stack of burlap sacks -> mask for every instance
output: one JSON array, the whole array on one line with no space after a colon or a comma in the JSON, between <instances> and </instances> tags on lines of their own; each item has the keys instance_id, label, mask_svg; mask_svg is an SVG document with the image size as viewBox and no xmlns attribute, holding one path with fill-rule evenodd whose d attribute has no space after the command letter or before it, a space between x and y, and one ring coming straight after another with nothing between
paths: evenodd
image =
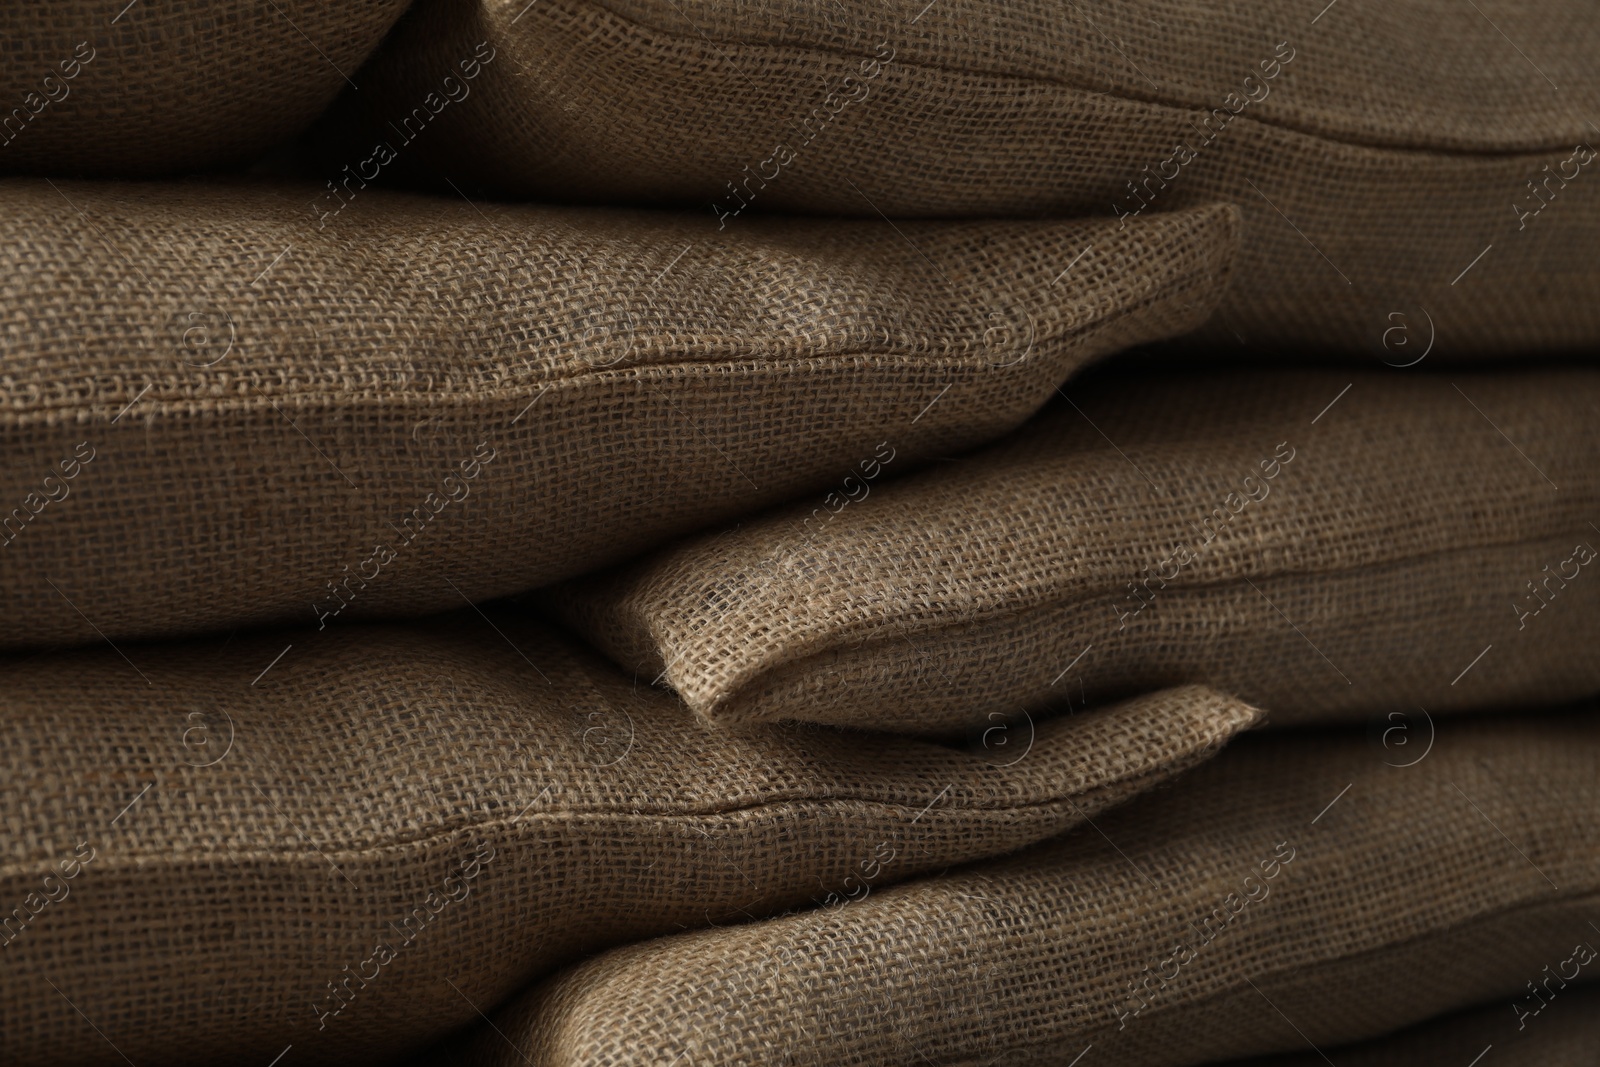
<instances>
[{"instance_id":1,"label":"stack of burlap sacks","mask_svg":"<svg viewBox=\"0 0 1600 1067\"><path fill-rule=\"evenodd\" d=\"M1600 22L1587 4L1129 3L628 0L24 1L0 12L0 750L0 1060L7 1064L234 1063L1190 1065L1593 1064L1600 948L1600 371L1600 178L1594 174Z\"/></svg>"}]
</instances>

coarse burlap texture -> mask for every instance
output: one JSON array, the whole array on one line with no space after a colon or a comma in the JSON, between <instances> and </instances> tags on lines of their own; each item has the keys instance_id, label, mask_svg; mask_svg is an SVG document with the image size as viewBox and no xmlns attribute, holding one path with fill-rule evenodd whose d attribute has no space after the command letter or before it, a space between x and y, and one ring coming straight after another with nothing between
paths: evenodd
<instances>
[{"instance_id":1,"label":"coarse burlap texture","mask_svg":"<svg viewBox=\"0 0 1600 1067\"><path fill-rule=\"evenodd\" d=\"M1111 695L1196 681L1261 705L1275 725L1378 717L1397 747L1420 736L1427 714L1503 704L1556 703L1600 691L1600 437L1600 373L1560 371L1442 376L1276 372L1095 376L1002 443L893 482L857 469L831 490L712 535L697 536L614 570L564 583L535 596L627 668L665 681L705 718L728 723L798 719L930 735L984 727L1042 708L1070 708Z\"/></svg>"},{"instance_id":2,"label":"coarse burlap texture","mask_svg":"<svg viewBox=\"0 0 1600 1067\"><path fill-rule=\"evenodd\" d=\"M92 184L0 182L0 456L1 647L152 636L290 619L317 631L361 617L433 611L529 588L655 547L661 540L821 487L891 437L904 463L973 446L1015 428L1084 361L1141 341L1176 334L1204 320L1225 284L1236 245L1236 212L1220 206L1146 220L1124 231L1103 221L900 223L778 220L711 235L683 215L473 203L353 189L351 200L298 184Z\"/></svg>"},{"instance_id":3,"label":"coarse burlap texture","mask_svg":"<svg viewBox=\"0 0 1600 1067\"><path fill-rule=\"evenodd\" d=\"M1311 1050L1301 1054L1256 1058L1235 1063L1230 1067L1322 1067L1331 1060L1340 1067L1474 1067L1475 1062L1496 1067L1591 1067L1600 1062L1600 989L1567 986L1558 976L1550 980L1541 968L1539 997L1549 997L1537 1018L1524 1018L1521 1026L1512 1005L1526 1004L1526 995L1519 1001L1501 1000L1381 1038L1345 1048L1322 1050L1328 1059ZM1591 945L1600 944L1600 939L1592 935L1586 939ZM1492 1058L1485 1053L1493 1048Z\"/></svg>"},{"instance_id":4,"label":"coarse burlap texture","mask_svg":"<svg viewBox=\"0 0 1600 1067\"><path fill-rule=\"evenodd\" d=\"M702 930L621 948L564 971L498 1013L450 1062L499 1065L784 1063L789 1065L1044 1064L1085 1067L1169 1067L1360 1040L1491 998L1537 1004L1524 983L1543 980L1545 965L1571 972L1575 945L1600 941L1590 923L1600 905L1600 725L1592 714L1458 722L1415 767L1393 768L1359 735L1255 734L1168 787L1062 838L1009 858L873 892L865 899L733 928Z\"/></svg>"},{"instance_id":5,"label":"coarse burlap texture","mask_svg":"<svg viewBox=\"0 0 1600 1067\"><path fill-rule=\"evenodd\" d=\"M1053 835L1204 758L1256 717L1255 709L1198 687L1156 694L967 752L883 736L775 727L734 739L701 724L678 703L526 620L466 613L427 624L363 624L288 642L277 634L193 644L128 645L41 655L0 665L0 1010L0 1060L9 1065L267 1062L292 1043L295 1062L380 1061L443 1035L557 966L607 946L709 923L739 921L1015 849Z\"/></svg>"},{"instance_id":6,"label":"coarse burlap texture","mask_svg":"<svg viewBox=\"0 0 1600 1067\"><path fill-rule=\"evenodd\" d=\"M1600 25L1588 0L1483 7L1449 0L1324 5L1296 0L1143 0L1106 6L1038 0L912 0L888 5L857 0L540 0L420 0L359 78L377 135L393 143L407 120L426 123L415 144L443 174L528 196L695 205L707 231L745 226L754 212L795 210L871 217L1151 213L1221 198L1244 209L1244 250L1234 284L1207 337L1260 345L1308 343L1411 360L1437 335L1437 358L1542 347L1588 347L1600 342L1600 265L1591 247L1600 219L1595 163ZM497 52L465 98L429 118L445 74L486 40Z\"/></svg>"},{"instance_id":7,"label":"coarse burlap texture","mask_svg":"<svg viewBox=\"0 0 1600 1067\"><path fill-rule=\"evenodd\" d=\"M79 174L119 177L145 176L248 162L308 125L333 100L406 7L406 0L356 0L330 4L321 0L11 0L0 11L0 173Z\"/></svg>"}]
</instances>

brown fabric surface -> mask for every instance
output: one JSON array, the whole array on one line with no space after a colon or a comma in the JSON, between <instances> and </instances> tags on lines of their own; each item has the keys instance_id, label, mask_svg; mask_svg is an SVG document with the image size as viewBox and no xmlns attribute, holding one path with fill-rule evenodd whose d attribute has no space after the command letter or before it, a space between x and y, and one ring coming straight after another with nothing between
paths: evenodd
<instances>
[{"instance_id":1,"label":"brown fabric surface","mask_svg":"<svg viewBox=\"0 0 1600 1067\"><path fill-rule=\"evenodd\" d=\"M1600 374L1585 370L1429 377L1260 372L1108 376L1048 408L1015 435L976 454L893 482L860 469L828 493L538 594L539 600L626 667L669 684L703 717L729 723L798 719L927 734L985 727L1027 710L1071 707L1124 692L1197 681L1239 694L1283 725L1374 716L1393 727L1397 762L1402 741L1424 739L1427 714L1512 703L1565 701L1600 691L1600 396Z\"/></svg>"},{"instance_id":2,"label":"brown fabric surface","mask_svg":"<svg viewBox=\"0 0 1600 1067\"><path fill-rule=\"evenodd\" d=\"M1589 1067L1600 1061L1600 990L1589 988L1566 988L1558 979L1550 981L1548 999L1537 1017L1519 1017L1511 1004L1526 1004L1526 995L1520 1002L1503 1000L1427 1023L1397 1034L1358 1045L1325 1051L1339 1067L1472 1067L1476 1062L1486 1067ZM1256 1058L1235 1063L1231 1067L1317 1067L1329 1062L1314 1052L1294 1055ZM1591 945L1600 944L1600 939L1586 938Z\"/></svg>"},{"instance_id":3,"label":"brown fabric surface","mask_svg":"<svg viewBox=\"0 0 1600 1067\"><path fill-rule=\"evenodd\" d=\"M1414 341L1437 330L1437 358L1600 342L1600 268L1590 246L1600 220L1594 153L1600 98L1593 57L1600 48L1600 25L1588 0L1478 6L1442 0L1392 4L1283 1L1147 0L1106 6L1036 0L944 0L887 5L866 2L661 0L421 0L363 73L361 98L381 131L402 120L480 40L498 51L466 99L432 121L415 143L441 173L516 193L600 201L674 202L698 207L706 232L745 225L755 211L796 210L869 216L1146 213L1222 198L1243 208L1246 232L1239 274L1209 337L1262 345L1306 343L1380 352L1395 312L1407 317Z\"/></svg>"},{"instance_id":4,"label":"brown fabric surface","mask_svg":"<svg viewBox=\"0 0 1600 1067\"><path fill-rule=\"evenodd\" d=\"M245 162L306 126L333 100L406 7L406 0L359 0L335 3L301 0L9 0L0 11L0 173L85 174L126 177L169 173Z\"/></svg>"},{"instance_id":5,"label":"brown fabric surface","mask_svg":"<svg viewBox=\"0 0 1600 1067\"><path fill-rule=\"evenodd\" d=\"M294 1063L394 1056L459 1026L551 968L603 947L694 926L737 921L1015 849L1050 836L1206 757L1258 714L1238 701L1196 687L1169 691L1043 728L1021 753L1001 738L970 752L877 735L773 727L733 739L700 724L679 704L528 621L468 612L427 624L365 624L310 638L268 634L229 641L52 653L0 665L0 824L0 1061L10 1064L269 1062L292 1043Z\"/></svg>"},{"instance_id":6,"label":"brown fabric surface","mask_svg":"<svg viewBox=\"0 0 1600 1067\"><path fill-rule=\"evenodd\" d=\"M1009 858L873 892L867 899L729 929L708 929L617 949L561 973L499 1013L451 1062L562 1064L769 1063L830 1065L971 1064L1181 1065L1365 1039L1475 1002L1531 996L1523 985L1600 937L1591 926L1600 905L1600 724L1590 714L1455 723L1427 759L1408 769L1389 768L1359 735L1259 735L1238 740L1222 755L1166 788L1064 837Z\"/></svg>"},{"instance_id":7,"label":"brown fabric surface","mask_svg":"<svg viewBox=\"0 0 1600 1067\"><path fill-rule=\"evenodd\" d=\"M11 608L0 623L0 646L170 634L286 619L320 629L361 617L426 612L525 589L654 547L661 540L819 487L891 436L907 462L993 439L1018 425L1079 365L1106 352L1194 327L1218 299L1235 247L1235 212L1221 206L1145 221L1122 232L1104 221L918 223L775 221L709 236L682 215L481 204L359 190L336 211L318 188L267 184L86 184L0 183L0 373L6 386L0 410L0 593Z\"/></svg>"}]
</instances>

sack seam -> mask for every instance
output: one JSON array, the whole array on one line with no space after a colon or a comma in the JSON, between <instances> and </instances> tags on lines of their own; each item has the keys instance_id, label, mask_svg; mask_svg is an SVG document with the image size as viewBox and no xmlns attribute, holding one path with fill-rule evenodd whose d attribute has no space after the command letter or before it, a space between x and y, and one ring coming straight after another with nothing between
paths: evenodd
<instances>
[{"instance_id":1,"label":"sack seam","mask_svg":"<svg viewBox=\"0 0 1600 1067\"><path fill-rule=\"evenodd\" d=\"M1261 129L1284 132L1343 147L1362 149L1401 157L1436 156L1446 160L1465 159L1500 160L1536 156L1573 147L1570 143L1553 141L1539 148L1476 149L1433 146L1410 148L1375 140L1361 140L1352 132L1329 134L1283 120L1265 121L1258 117L1234 114L1234 118ZM1178 103L1123 91L1107 93L1062 78L910 61L897 57L894 62L903 68L962 77L1004 80L1027 86L1039 86L1092 96L1105 96L1125 104L1167 109L1188 116L1210 113L1215 109L1192 103ZM649 34L698 49L700 42L795 56L821 56L840 61L853 61L878 57L864 52L848 52L817 45L802 47L766 41L691 36L628 17L592 0L576 0L573 8L586 7L627 26L637 27Z\"/></svg>"},{"instance_id":2,"label":"sack seam","mask_svg":"<svg viewBox=\"0 0 1600 1067\"><path fill-rule=\"evenodd\" d=\"M167 851L118 858L109 864L97 860L95 870L156 868L168 869L235 861L242 857L260 856L278 862L340 858L355 859L405 850L420 850L454 839L494 833L534 819L552 823L579 820L654 823L696 820L735 823L786 809L818 811L830 808L867 808L885 814L922 812L915 804L854 796L814 798L787 798L734 807L682 813L605 810L535 812L509 819L494 819L429 834L364 845L303 850L294 852L242 849L195 856L179 856ZM1062 795L1012 804L970 804L962 808L927 812L929 819L942 815L946 823L970 818L974 821L1003 822L1009 816L1048 814L1053 809L1076 807L1078 798L1144 779L1194 752L1206 752L1219 743L1225 743L1230 734L1213 730L1197 744L1152 765L1146 764ZM22 860L0 865L0 879L27 877L50 872L52 857L42 856L35 860ZM1227 723L1222 715L1212 715L1207 721L1219 725ZM1225 706L1247 706L1230 699Z\"/></svg>"},{"instance_id":3,"label":"sack seam","mask_svg":"<svg viewBox=\"0 0 1600 1067\"><path fill-rule=\"evenodd\" d=\"M758 669L724 695L706 704L705 714L721 721L717 712L748 697L759 681L780 672L807 673L806 664L843 650L855 651L911 638L937 639L977 626L987 625L1008 617L1026 618L1082 605L1092 605L1102 594L1041 601L1014 608L993 607L962 616L958 621L938 621L920 629L896 628L892 633L872 632L863 636L859 644L831 638L814 651ZM1240 591L1253 580L1299 579L1345 577L1396 566L1459 558L1484 549L1524 548L1544 544L1561 535L1553 534L1544 537L1503 542L1484 542L1464 548L1455 547L1377 561L1358 567L1321 570L1284 570L1189 585L1170 584L1161 591L1212 592L1223 590ZM666 645L657 639L652 654L658 657ZM734 715L731 721L762 721ZM645 629L653 634L655 629L645 622Z\"/></svg>"},{"instance_id":4,"label":"sack seam","mask_svg":"<svg viewBox=\"0 0 1600 1067\"><path fill-rule=\"evenodd\" d=\"M506 821L487 821L417 837L367 845L297 851L254 848L231 849L211 854L175 854L168 851L94 860L94 870L172 870L257 859L284 865L304 861L319 862L324 865L333 858L354 861L401 851L419 851L460 838L485 837L523 822L544 821L559 824L575 818L620 822L675 822L679 821L738 822L741 817L780 812L783 808L878 808L884 813L914 813L921 808L896 801L864 800L857 797L836 797L818 801L786 800L694 813L628 813L624 811L542 811ZM1138 781L1142 773L1134 773L1049 800L1028 801L1019 805L947 809L946 822L965 816L978 816L978 821L997 822L1012 814L1050 814L1050 809L1077 805L1077 797L1126 781ZM0 865L0 880L36 877L54 872L48 856L39 860ZM509 845L509 841L497 841L498 845Z\"/></svg>"},{"instance_id":5,"label":"sack seam","mask_svg":"<svg viewBox=\"0 0 1600 1067\"><path fill-rule=\"evenodd\" d=\"M713 372L704 378L748 372L773 372L788 376L811 367L865 362L888 371L909 364L933 369L982 370L991 364L980 356L941 355L919 360L914 350L900 353L865 349L766 360L754 358L652 363L622 370L589 371L527 384L523 393L406 393L394 398L344 395L322 392L264 394L265 404L245 397L223 399L203 397L145 401L138 410L142 421L191 415L258 414L271 410L271 400L295 412L317 407L347 411L356 408L381 410L411 406L434 406L454 402L460 405L514 403L553 389L633 381L644 387L699 369ZM1077 346L1100 331L1137 317L1165 301L1170 301L1182 283L1202 279L1211 272L1212 264L1197 262L1193 267L1134 302L1121 305L1104 316L1069 329L1058 329L1035 339L1035 344ZM0 410L0 428L22 428L35 425L94 421L93 403ZM1213 201L1197 209L1225 216L1230 205ZM1034 368L1049 361L1042 357L1028 362ZM119 405L108 400L101 405L108 412ZM1231 272L1231 262L1223 265L1222 273ZM1217 285L1219 299L1225 285Z\"/></svg>"}]
</instances>

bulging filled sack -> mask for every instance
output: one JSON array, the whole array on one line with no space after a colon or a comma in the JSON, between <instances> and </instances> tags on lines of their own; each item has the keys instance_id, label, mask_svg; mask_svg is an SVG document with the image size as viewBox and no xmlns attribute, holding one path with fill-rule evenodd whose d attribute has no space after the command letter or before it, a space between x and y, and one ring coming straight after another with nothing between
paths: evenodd
<instances>
[{"instance_id":1,"label":"bulging filled sack","mask_svg":"<svg viewBox=\"0 0 1600 1067\"><path fill-rule=\"evenodd\" d=\"M520 195L612 202L669 202L696 206L706 233L743 226L760 210L872 216L1100 215L1124 220L1218 199L1238 204L1246 219L1240 270L1208 338L1254 345L1314 344L1410 361L1436 337L1438 357L1600 344L1600 270L1591 248L1600 220L1594 117L1578 101L1596 99L1600 25L1588 0L1556 0L1492 10L1446 0L1392 4L1146 0L1096 7L1053 0L946 0L885 4L854 0L540 0L419 0L361 76L359 99L385 138L411 138L441 173ZM469 83L459 68L485 46L497 56Z\"/></svg>"},{"instance_id":2,"label":"bulging filled sack","mask_svg":"<svg viewBox=\"0 0 1600 1067\"><path fill-rule=\"evenodd\" d=\"M39 655L0 667L0 1062L10 1065L270 1062L291 1046L295 1063L391 1058L447 1033L557 966L611 945L710 923L726 924L864 890L1043 840L1201 760L1256 717L1255 709L1198 687L1171 691L967 751L898 738L776 727L733 739L703 725L679 704L526 620L466 613L427 624L366 624L314 636L269 634L192 644L131 645Z\"/></svg>"},{"instance_id":3,"label":"bulging filled sack","mask_svg":"<svg viewBox=\"0 0 1600 1067\"><path fill-rule=\"evenodd\" d=\"M1600 528L1600 375L1589 370L1432 377L1261 372L1098 376L1091 387L1073 388L1015 435L974 454L894 481L894 441L837 476L833 490L534 596L627 668L664 681L704 718L730 724L797 719L924 734L958 733L1147 688L1202 681L1263 707L1277 725L1376 717L1401 762L1422 749L1433 713L1535 701L1557 703L1600 691Z\"/></svg>"},{"instance_id":4,"label":"bulging filled sack","mask_svg":"<svg viewBox=\"0 0 1600 1067\"><path fill-rule=\"evenodd\" d=\"M536 586L655 547L660 540L813 490L890 435L906 462L977 444L1020 425L1075 368L1101 354L1196 326L1221 294L1235 247L1235 212L1222 206L1145 220L1124 231L1105 221L911 223L775 221L708 236L681 215L483 204L380 192L350 175L335 191L297 184L168 184L0 183L0 375L6 384L0 407L0 647L162 635L285 620L317 632L355 618L435 611Z\"/></svg>"},{"instance_id":5,"label":"bulging filled sack","mask_svg":"<svg viewBox=\"0 0 1600 1067\"><path fill-rule=\"evenodd\" d=\"M406 6L405 0L363 0L353 3L326 3L319 0L188 0L182 4L132 0L10 0L0 8L0 146L0 173L126 177L155 175L244 163L309 125L346 85Z\"/></svg>"},{"instance_id":6,"label":"bulging filled sack","mask_svg":"<svg viewBox=\"0 0 1600 1067\"><path fill-rule=\"evenodd\" d=\"M500 1065L768 1063L800 1065L1025 1064L1136 1067L1181 1067L1239 1056L1329 1048L1494 998L1534 1028L1576 991L1564 986L1600 966L1593 922L1600 896L1600 723L1589 714L1458 722L1425 760L1402 770L1357 735L1252 735L1172 785L1064 837L1019 855L884 889L862 899L734 928L701 930L616 949L564 971L493 1016L446 1062Z\"/></svg>"}]
</instances>

